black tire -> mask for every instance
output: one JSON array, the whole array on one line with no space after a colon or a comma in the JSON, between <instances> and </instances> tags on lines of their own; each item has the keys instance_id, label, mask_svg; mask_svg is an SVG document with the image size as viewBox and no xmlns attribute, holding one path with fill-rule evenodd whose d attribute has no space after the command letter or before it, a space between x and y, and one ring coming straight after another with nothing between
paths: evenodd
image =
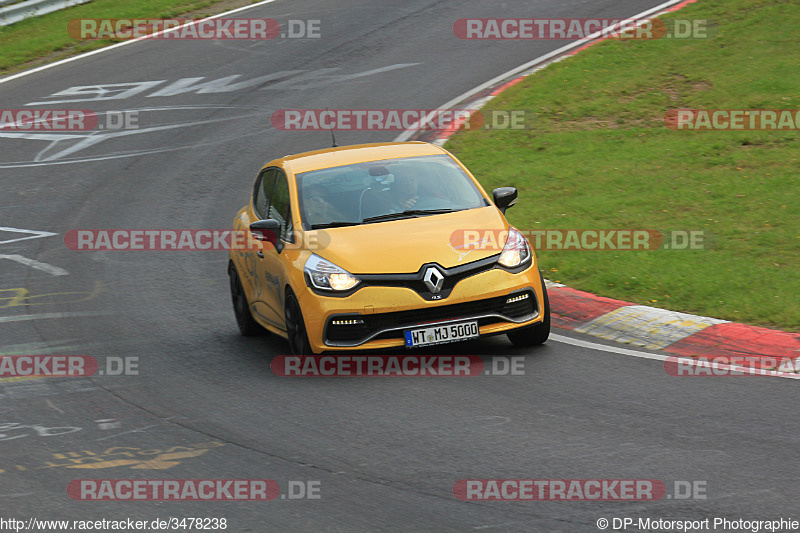
<instances>
[{"instance_id":1,"label":"black tire","mask_svg":"<svg viewBox=\"0 0 800 533\"><path fill-rule=\"evenodd\" d=\"M543 344L548 339L550 331L550 308L549 299L543 278L540 271L540 277L542 280L543 293L544 297L541 312L543 315L543 321L528 327L512 331L507 334L508 339L515 345L520 346L531 346Z\"/></svg>"},{"instance_id":2,"label":"black tire","mask_svg":"<svg viewBox=\"0 0 800 533\"><path fill-rule=\"evenodd\" d=\"M228 267L232 300L235 318L240 331L243 336L257 336L265 333L264 328L254 320L249 309L249 305L236 269L232 262Z\"/></svg>"},{"instance_id":3,"label":"black tire","mask_svg":"<svg viewBox=\"0 0 800 533\"><path fill-rule=\"evenodd\" d=\"M285 306L285 321L288 341L292 355L313 355L310 345L301 309L295 295L289 290L287 292Z\"/></svg>"}]
</instances>

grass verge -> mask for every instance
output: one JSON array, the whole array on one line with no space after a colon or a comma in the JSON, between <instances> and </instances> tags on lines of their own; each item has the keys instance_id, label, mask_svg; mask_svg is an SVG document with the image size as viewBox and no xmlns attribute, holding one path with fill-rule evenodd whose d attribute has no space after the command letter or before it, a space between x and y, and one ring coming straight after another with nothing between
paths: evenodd
<instances>
[{"instance_id":1,"label":"grass verge","mask_svg":"<svg viewBox=\"0 0 800 533\"><path fill-rule=\"evenodd\" d=\"M0 26L0 76L4 76L49 62L110 45L121 41L113 40L79 41L70 37L66 30L70 20L84 18L137 19L146 18L154 19L175 17L200 18L255 3L259 0L93 0L88 3L37 17L30 18L9 26Z\"/></svg>"},{"instance_id":2,"label":"grass verge","mask_svg":"<svg viewBox=\"0 0 800 533\"><path fill-rule=\"evenodd\" d=\"M709 39L605 41L532 75L495 98L483 111L523 110L536 116L526 130L476 130L459 132L447 145L489 189L506 184L519 188L521 201L507 213L510 222L522 229L604 229L623 228L703 230L713 235L713 247L704 250L612 251L537 251L545 277L591 292L663 308L800 332L800 179L798 131L675 131L666 127L664 116L669 109L800 109L800 48L794 43L800 30L795 3L776 0L700 0L664 19L706 19L718 26L718 33Z\"/></svg>"}]
</instances>

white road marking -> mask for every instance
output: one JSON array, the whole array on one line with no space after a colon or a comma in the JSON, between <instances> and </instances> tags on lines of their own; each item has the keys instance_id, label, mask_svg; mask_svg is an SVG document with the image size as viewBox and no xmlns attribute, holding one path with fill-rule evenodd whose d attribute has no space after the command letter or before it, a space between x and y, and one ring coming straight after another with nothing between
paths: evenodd
<instances>
[{"instance_id":1,"label":"white road marking","mask_svg":"<svg viewBox=\"0 0 800 533\"><path fill-rule=\"evenodd\" d=\"M29 234L29 236L4 241L0 241L0 245L26 240L46 237L58 235L57 233L43 231L31 230L7 227L0 227L0 231L15 233Z\"/></svg>"},{"instance_id":2,"label":"white road marking","mask_svg":"<svg viewBox=\"0 0 800 533\"><path fill-rule=\"evenodd\" d=\"M554 341L575 346L597 351L602 351L630 356L640 358L662 361L665 361L670 358L677 358L689 360L695 360L690 357L684 357L673 355L662 355L595 343L551 333L549 338ZM770 377L779 377L791 379L800 379L800 374L795 374L783 372L769 371L763 371L732 365L705 362L702 366L709 366L716 369L747 373L754 373Z\"/></svg>"},{"instance_id":3,"label":"white road marking","mask_svg":"<svg viewBox=\"0 0 800 533\"><path fill-rule=\"evenodd\" d=\"M141 433L147 430L158 426L154 425L150 425L144 427L123 432L96 439L96 441L102 441L133 433Z\"/></svg>"},{"instance_id":4,"label":"white road marking","mask_svg":"<svg viewBox=\"0 0 800 533\"><path fill-rule=\"evenodd\" d=\"M0 132L0 137L47 141L52 142L47 147L40 151L34 160L39 163L46 162L51 162L80 151L107 140L121 137L145 134L180 128L184 128L246 118L245 116L223 118L162 125L133 130L125 130L101 133L95 132L84 134L63 134L18 132ZM57 144L65 140L74 140L78 142L58 151L53 151Z\"/></svg>"},{"instance_id":5,"label":"white road marking","mask_svg":"<svg viewBox=\"0 0 800 533\"><path fill-rule=\"evenodd\" d=\"M49 400L51 399L45 399L45 402L52 408L62 414L64 414L64 411L59 408L54 404Z\"/></svg>"},{"instance_id":6,"label":"white road marking","mask_svg":"<svg viewBox=\"0 0 800 533\"><path fill-rule=\"evenodd\" d=\"M139 38L119 43L103 48L68 58L9 76L0 79L0 84L4 83L67 63L102 53L146 39L152 39L152 36L144 36ZM210 20L225 17L235 13L275 2L277 0L262 0L260 2L208 17L201 20ZM191 24L193 25L201 21L194 21L180 26L171 31L177 30L179 28Z\"/></svg>"},{"instance_id":7,"label":"white road marking","mask_svg":"<svg viewBox=\"0 0 800 533\"><path fill-rule=\"evenodd\" d=\"M0 254L0 259L8 259L30 267L39 270L43 271L55 276L69 275L69 272L62 268L32 259L26 257L18 254ZM59 235L57 233L8 227L0 227L0 231L4 232L28 234L28 236L8 240L0 241L0 245L40 238Z\"/></svg>"},{"instance_id":8,"label":"white road marking","mask_svg":"<svg viewBox=\"0 0 800 533\"><path fill-rule=\"evenodd\" d=\"M55 276L69 275L69 272L62 268L32 259L16 254L8 255L4 254L0 254L0 259L8 259L30 267L39 270L43 271Z\"/></svg>"},{"instance_id":9,"label":"white road marking","mask_svg":"<svg viewBox=\"0 0 800 533\"><path fill-rule=\"evenodd\" d=\"M576 332L583 333L609 340L655 350L664 348L713 325L725 323L728 321L694 315L641 305L632 305L618 308L575 328Z\"/></svg>"}]
</instances>

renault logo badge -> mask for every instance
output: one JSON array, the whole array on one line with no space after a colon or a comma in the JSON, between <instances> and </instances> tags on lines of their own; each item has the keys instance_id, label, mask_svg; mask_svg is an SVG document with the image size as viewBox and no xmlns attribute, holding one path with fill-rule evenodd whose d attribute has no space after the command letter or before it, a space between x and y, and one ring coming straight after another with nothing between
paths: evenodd
<instances>
[{"instance_id":1,"label":"renault logo badge","mask_svg":"<svg viewBox=\"0 0 800 533\"><path fill-rule=\"evenodd\" d=\"M439 270L434 267L429 267L426 271L424 277L424 282L427 287L433 294L437 294L441 291L443 284L444 280L444 276Z\"/></svg>"}]
</instances>

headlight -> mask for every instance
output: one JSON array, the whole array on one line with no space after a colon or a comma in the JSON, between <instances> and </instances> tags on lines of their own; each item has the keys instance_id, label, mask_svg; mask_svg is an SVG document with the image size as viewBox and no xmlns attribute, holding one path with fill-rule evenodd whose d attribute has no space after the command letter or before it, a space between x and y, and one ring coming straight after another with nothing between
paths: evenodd
<instances>
[{"instance_id":1,"label":"headlight","mask_svg":"<svg viewBox=\"0 0 800 533\"><path fill-rule=\"evenodd\" d=\"M314 254L312 254L306 262L304 268L314 288L329 291L346 291L356 286L360 281L359 279L340 267Z\"/></svg>"},{"instance_id":2,"label":"headlight","mask_svg":"<svg viewBox=\"0 0 800 533\"><path fill-rule=\"evenodd\" d=\"M503 250L498 260L499 264L507 268L515 268L529 261L532 255L527 241L523 235L517 230L510 228L508 238Z\"/></svg>"}]
</instances>

